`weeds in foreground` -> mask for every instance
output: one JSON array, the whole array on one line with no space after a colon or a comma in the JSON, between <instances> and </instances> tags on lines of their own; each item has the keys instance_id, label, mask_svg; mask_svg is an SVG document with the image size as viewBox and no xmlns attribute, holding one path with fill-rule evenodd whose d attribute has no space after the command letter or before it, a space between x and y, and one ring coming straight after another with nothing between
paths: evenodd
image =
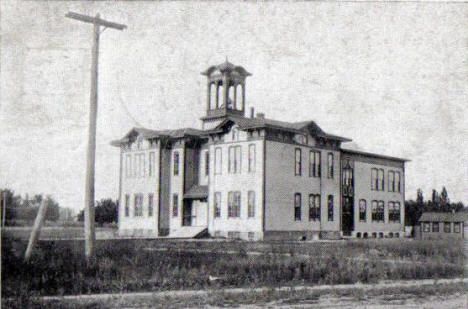
<instances>
[{"instance_id":1,"label":"weeds in foreground","mask_svg":"<svg viewBox=\"0 0 468 309\"><path fill-rule=\"evenodd\" d=\"M136 240L98 241L95 260L87 265L83 257L83 243L78 241L70 242L42 242L29 263L23 262L22 255L25 245L22 241L2 239L2 297L14 297L26 301L33 295L59 295L143 291L156 291L178 289L196 289L238 287L323 284L372 283L382 280L395 280L458 277L464 275L463 250L456 247L460 243L434 242L365 242L301 243L276 244L239 242L157 243L166 246L167 251L145 250L154 243ZM367 259L357 259L352 256L372 251L376 254L366 254ZM252 245L259 254L251 255ZM404 258L406 263L392 263Z\"/></svg>"}]
</instances>

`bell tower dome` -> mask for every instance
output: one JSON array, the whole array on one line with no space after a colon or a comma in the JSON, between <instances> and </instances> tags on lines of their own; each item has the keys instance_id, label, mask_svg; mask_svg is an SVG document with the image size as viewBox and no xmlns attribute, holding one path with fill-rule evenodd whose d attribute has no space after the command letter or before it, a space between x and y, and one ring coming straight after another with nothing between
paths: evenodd
<instances>
[{"instance_id":1,"label":"bell tower dome","mask_svg":"<svg viewBox=\"0 0 468 309\"><path fill-rule=\"evenodd\" d=\"M203 128L208 129L215 126L229 115L239 116L243 117L245 114L245 83L246 77L252 75L241 66L237 66L231 63L226 59L224 63L217 65L211 66L205 71L200 74L207 76L207 100L206 115L200 119L203 121Z\"/></svg>"}]
</instances>

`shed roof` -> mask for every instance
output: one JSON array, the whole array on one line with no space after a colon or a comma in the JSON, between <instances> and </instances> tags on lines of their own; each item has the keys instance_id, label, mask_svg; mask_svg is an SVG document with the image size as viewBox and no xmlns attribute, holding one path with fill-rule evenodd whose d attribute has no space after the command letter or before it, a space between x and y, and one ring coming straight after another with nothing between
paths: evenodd
<instances>
[{"instance_id":1,"label":"shed roof","mask_svg":"<svg viewBox=\"0 0 468 309\"><path fill-rule=\"evenodd\" d=\"M454 212L456 213L449 212L451 213L445 212L424 212L419 219L419 222L461 222L468 221L468 213L464 212Z\"/></svg>"}]
</instances>

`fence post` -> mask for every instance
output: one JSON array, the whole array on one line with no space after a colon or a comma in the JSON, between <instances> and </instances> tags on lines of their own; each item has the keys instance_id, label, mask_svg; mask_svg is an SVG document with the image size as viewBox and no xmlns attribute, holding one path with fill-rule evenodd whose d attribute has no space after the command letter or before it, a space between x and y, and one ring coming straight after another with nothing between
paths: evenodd
<instances>
[{"instance_id":1,"label":"fence post","mask_svg":"<svg viewBox=\"0 0 468 309\"><path fill-rule=\"evenodd\" d=\"M32 251L40 235L40 231L44 220L47 208L47 204L45 200L43 199L41 203L40 207L38 211L30 237L25 255L25 261L27 261L31 258Z\"/></svg>"}]
</instances>

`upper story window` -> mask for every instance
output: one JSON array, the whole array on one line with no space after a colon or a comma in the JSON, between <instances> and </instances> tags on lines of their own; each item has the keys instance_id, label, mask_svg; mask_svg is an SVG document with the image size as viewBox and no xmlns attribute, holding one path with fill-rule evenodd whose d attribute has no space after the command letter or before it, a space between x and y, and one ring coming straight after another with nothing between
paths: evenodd
<instances>
[{"instance_id":1,"label":"upper story window","mask_svg":"<svg viewBox=\"0 0 468 309\"><path fill-rule=\"evenodd\" d=\"M143 194L135 194L134 201L134 215L135 217L139 216L143 216Z\"/></svg>"},{"instance_id":2,"label":"upper story window","mask_svg":"<svg viewBox=\"0 0 468 309\"><path fill-rule=\"evenodd\" d=\"M384 189L384 170L382 169L372 168L371 171L371 189L374 190L379 191L383 191Z\"/></svg>"},{"instance_id":3,"label":"upper story window","mask_svg":"<svg viewBox=\"0 0 468 309\"><path fill-rule=\"evenodd\" d=\"M179 172L180 156L178 151L175 151L173 155L173 175L175 176L179 175Z\"/></svg>"},{"instance_id":4,"label":"upper story window","mask_svg":"<svg viewBox=\"0 0 468 309\"><path fill-rule=\"evenodd\" d=\"M367 204L365 199L361 199L359 202L359 221L362 222L366 222Z\"/></svg>"},{"instance_id":5,"label":"upper story window","mask_svg":"<svg viewBox=\"0 0 468 309\"><path fill-rule=\"evenodd\" d=\"M228 218L238 218L240 217L241 205L241 193L238 191L232 191L228 192Z\"/></svg>"},{"instance_id":6,"label":"upper story window","mask_svg":"<svg viewBox=\"0 0 468 309\"><path fill-rule=\"evenodd\" d=\"M297 221L301 221L301 205L302 207L301 194L299 193L295 193L294 198L294 220Z\"/></svg>"},{"instance_id":7,"label":"upper story window","mask_svg":"<svg viewBox=\"0 0 468 309\"><path fill-rule=\"evenodd\" d=\"M328 178L334 178L334 157L333 153L328 153L327 160L327 169L328 173L327 174Z\"/></svg>"},{"instance_id":8,"label":"upper story window","mask_svg":"<svg viewBox=\"0 0 468 309\"><path fill-rule=\"evenodd\" d=\"M302 168L302 152L300 148L296 148L295 151L295 176L301 176Z\"/></svg>"},{"instance_id":9,"label":"upper story window","mask_svg":"<svg viewBox=\"0 0 468 309\"><path fill-rule=\"evenodd\" d=\"M309 177L320 177L321 175L321 153L318 151L312 151L312 149L309 153Z\"/></svg>"},{"instance_id":10,"label":"upper story window","mask_svg":"<svg viewBox=\"0 0 468 309\"><path fill-rule=\"evenodd\" d=\"M451 231L451 223L449 222L444 222L444 232L446 233L450 233Z\"/></svg>"},{"instance_id":11,"label":"upper story window","mask_svg":"<svg viewBox=\"0 0 468 309\"><path fill-rule=\"evenodd\" d=\"M371 171L371 189L374 190L378 190L379 186L378 181L378 170L376 168L372 168Z\"/></svg>"},{"instance_id":12,"label":"upper story window","mask_svg":"<svg viewBox=\"0 0 468 309\"><path fill-rule=\"evenodd\" d=\"M228 172L231 173L240 173L241 171L241 146L230 146L228 149Z\"/></svg>"},{"instance_id":13,"label":"upper story window","mask_svg":"<svg viewBox=\"0 0 468 309\"><path fill-rule=\"evenodd\" d=\"M395 191L397 192L401 192L401 181L400 172L396 172L395 175Z\"/></svg>"},{"instance_id":14,"label":"upper story window","mask_svg":"<svg viewBox=\"0 0 468 309\"><path fill-rule=\"evenodd\" d=\"M384 191L384 171L383 169L379 169L378 174L379 185L379 189L377 190Z\"/></svg>"},{"instance_id":15,"label":"upper story window","mask_svg":"<svg viewBox=\"0 0 468 309\"><path fill-rule=\"evenodd\" d=\"M439 222L432 222L432 232L437 233L439 233Z\"/></svg>"},{"instance_id":16,"label":"upper story window","mask_svg":"<svg viewBox=\"0 0 468 309\"><path fill-rule=\"evenodd\" d=\"M393 171L388 171L388 191L391 192L395 192L395 172Z\"/></svg>"},{"instance_id":17,"label":"upper story window","mask_svg":"<svg viewBox=\"0 0 468 309\"><path fill-rule=\"evenodd\" d=\"M250 144L248 150L248 172L255 172L256 160L256 145L254 144Z\"/></svg>"},{"instance_id":18,"label":"upper story window","mask_svg":"<svg viewBox=\"0 0 468 309\"><path fill-rule=\"evenodd\" d=\"M221 192L215 192L214 195L214 216L215 218L219 218L221 215Z\"/></svg>"},{"instance_id":19,"label":"upper story window","mask_svg":"<svg viewBox=\"0 0 468 309\"><path fill-rule=\"evenodd\" d=\"M461 223L459 222L455 222L454 225L454 233L460 233L461 231Z\"/></svg>"},{"instance_id":20,"label":"upper story window","mask_svg":"<svg viewBox=\"0 0 468 309\"><path fill-rule=\"evenodd\" d=\"M215 174L221 174L222 172L222 149L218 147L216 148L215 149Z\"/></svg>"},{"instance_id":21,"label":"upper story window","mask_svg":"<svg viewBox=\"0 0 468 309\"><path fill-rule=\"evenodd\" d=\"M148 175L151 177L155 176L155 152L151 152L149 153L148 170Z\"/></svg>"},{"instance_id":22,"label":"upper story window","mask_svg":"<svg viewBox=\"0 0 468 309\"><path fill-rule=\"evenodd\" d=\"M153 193L149 193L148 196L148 217L152 217L154 212L154 195Z\"/></svg>"},{"instance_id":23,"label":"upper story window","mask_svg":"<svg viewBox=\"0 0 468 309\"><path fill-rule=\"evenodd\" d=\"M206 151L205 154L205 176L208 176L209 174L209 151Z\"/></svg>"},{"instance_id":24,"label":"upper story window","mask_svg":"<svg viewBox=\"0 0 468 309\"><path fill-rule=\"evenodd\" d=\"M328 221L333 221L334 219L334 199L333 195L328 195Z\"/></svg>"},{"instance_id":25,"label":"upper story window","mask_svg":"<svg viewBox=\"0 0 468 309\"><path fill-rule=\"evenodd\" d=\"M321 208L320 195L316 194L310 194L309 197L309 221L320 221Z\"/></svg>"},{"instance_id":26,"label":"upper story window","mask_svg":"<svg viewBox=\"0 0 468 309\"><path fill-rule=\"evenodd\" d=\"M131 154L127 154L126 156L125 173L127 178L131 178L132 176L132 159Z\"/></svg>"},{"instance_id":27,"label":"upper story window","mask_svg":"<svg viewBox=\"0 0 468 309\"><path fill-rule=\"evenodd\" d=\"M255 191L248 191L248 217L251 218L255 217L255 197Z\"/></svg>"},{"instance_id":28,"label":"upper story window","mask_svg":"<svg viewBox=\"0 0 468 309\"><path fill-rule=\"evenodd\" d=\"M125 202L124 207L125 209L124 208L125 217L129 217L130 207L130 196L131 195L127 194L125 196Z\"/></svg>"},{"instance_id":29,"label":"upper story window","mask_svg":"<svg viewBox=\"0 0 468 309\"><path fill-rule=\"evenodd\" d=\"M178 215L178 208L179 203L178 194L173 194L172 207L172 215L173 217L177 217Z\"/></svg>"}]
</instances>

